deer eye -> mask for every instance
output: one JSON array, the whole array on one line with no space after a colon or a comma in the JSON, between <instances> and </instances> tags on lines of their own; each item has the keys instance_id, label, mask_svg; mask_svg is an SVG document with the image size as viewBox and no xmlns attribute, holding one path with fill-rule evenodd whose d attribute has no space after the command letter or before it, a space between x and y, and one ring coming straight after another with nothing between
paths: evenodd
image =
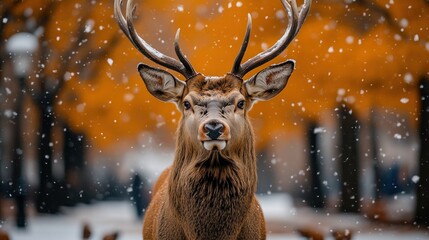
<instances>
[{"instance_id":1,"label":"deer eye","mask_svg":"<svg viewBox=\"0 0 429 240\"><path fill-rule=\"evenodd\" d=\"M240 109L244 109L244 106L245 102L246 101L242 100L237 103L237 107Z\"/></svg>"},{"instance_id":2,"label":"deer eye","mask_svg":"<svg viewBox=\"0 0 429 240\"><path fill-rule=\"evenodd\" d=\"M184 101L183 104L185 110L189 110L191 107L191 103L190 105L189 101Z\"/></svg>"}]
</instances>

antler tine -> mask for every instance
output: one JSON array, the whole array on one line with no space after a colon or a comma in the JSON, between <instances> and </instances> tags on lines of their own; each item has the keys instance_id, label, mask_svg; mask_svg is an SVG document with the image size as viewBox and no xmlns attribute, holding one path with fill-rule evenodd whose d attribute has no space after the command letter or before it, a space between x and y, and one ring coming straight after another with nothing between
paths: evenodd
<instances>
[{"instance_id":1,"label":"antler tine","mask_svg":"<svg viewBox=\"0 0 429 240\"><path fill-rule=\"evenodd\" d=\"M184 66L186 71L186 72L189 76L188 78L192 77L192 76L196 75L196 73L188 59L185 56L181 50L179 43L180 29L179 27L176 33L174 44L176 54Z\"/></svg>"},{"instance_id":2,"label":"antler tine","mask_svg":"<svg viewBox=\"0 0 429 240\"><path fill-rule=\"evenodd\" d=\"M245 36L243 40L243 42L239 52L234 62L232 73L234 73L239 72L240 68L240 65L245 53L249 42L250 34L252 26L252 19L250 13L248 13L248 19Z\"/></svg>"},{"instance_id":3,"label":"antler tine","mask_svg":"<svg viewBox=\"0 0 429 240\"><path fill-rule=\"evenodd\" d=\"M287 11L288 15L288 26L285 32L282 36L273 46L266 50L260 53L248 60L244 63L239 65L239 63L235 62L232 73L240 78L253 69L271 60L283 52L298 33L308 13L311 4L311 0L305 0L298 13L298 8L295 0L281 0L283 5ZM241 51L247 47L246 36L239 54L236 61L240 59L245 53Z\"/></svg>"},{"instance_id":4,"label":"antler tine","mask_svg":"<svg viewBox=\"0 0 429 240\"><path fill-rule=\"evenodd\" d=\"M135 43L131 40L127 25L126 21L123 15L121 10L122 0L115 0L114 3L114 15L121 29L129 40L134 44Z\"/></svg>"},{"instance_id":5,"label":"antler tine","mask_svg":"<svg viewBox=\"0 0 429 240\"><path fill-rule=\"evenodd\" d=\"M133 22L133 18L136 7L131 0L127 1L126 9L125 13L126 17L123 16L121 8L122 0L115 0L114 11L115 17L120 27L124 33L134 46L144 55L152 61L163 66L180 73L188 79L196 74L190 63L183 54L180 49L180 48L176 42L175 43L176 54L178 54L179 61L160 52L151 46L139 35L135 29Z\"/></svg>"},{"instance_id":6,"label":"antler tine","mask_svg":"<svg viewBox=\"0 0 429 240\"><path fill-rule=\"evenodd\" d=\"M298 26L299 26L296 32L294 37L296 36L300 29L302 25L305 20L305 19L308 14L310 8L311 2L311 0L305 0L303 5L301 7L299 13Z\"/></svg>"}]
</instances>

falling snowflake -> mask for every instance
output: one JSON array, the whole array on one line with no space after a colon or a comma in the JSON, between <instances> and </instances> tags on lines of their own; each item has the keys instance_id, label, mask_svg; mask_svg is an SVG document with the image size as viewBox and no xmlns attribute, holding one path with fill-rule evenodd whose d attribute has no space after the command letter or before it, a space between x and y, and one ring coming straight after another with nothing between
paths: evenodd
<instances>
[{"instance_id":1,"label":"falling snowflake","mask_svg":"<svg viewBox=\"0 0 429 240\"><path fill-rule=\"evenodd\" d=\"M407 98L401 98L400 101L401 103L405 104L409 102L409 99Z\"/></svg>"},{"instance_id":2,"label":"falling snowflake","mask_svg":"<svg viewBox=\"0 0 429 240\"><path fill-rule=\"evenodd\" d=\"M397 133L395 135L394 133L394 138L399 140L402 139L402 135Z\"/></svg>"},{"instance_id":3,"label":"falling snowflake","mask_svg":"<svg viewBox=\"0 0 429 240\"><path fill-rule=\"evenodd\" d=\"M112 66L113 62L114 61L110 58L108 58L107 61L110 66Z\"/></svg>"},{"instance_id":4,"label":"falling snowflake","mask_svg":"<svg viewBox=\"0 0 429 240\"><path fill-rule=\"evenodd\" d=\"M415 183L417 183L419 181L420 177L416 175L414 175L411 180Z\"/></svg>"},{"instance_id":5,"label":"falling snowflake","mask_svg":"<svg viewBox=\"0 0 429 240\"><path fill-rule=\"evenodd\" d=\"M410 73L405 73L404 76L404 81L409 84L413 81L413 75Z\"/></svg>"},{"instance_id":6,"label":"falling snowflake","mask_svg":"<svg viewBox=\"0 0 429 240\"><path fill-rule=\"evenodd\" d=\"M347 36L346 39L346 43L349 44L353 44L354 40L354 37L352 36Z\"/></svg>"}]
</instances>

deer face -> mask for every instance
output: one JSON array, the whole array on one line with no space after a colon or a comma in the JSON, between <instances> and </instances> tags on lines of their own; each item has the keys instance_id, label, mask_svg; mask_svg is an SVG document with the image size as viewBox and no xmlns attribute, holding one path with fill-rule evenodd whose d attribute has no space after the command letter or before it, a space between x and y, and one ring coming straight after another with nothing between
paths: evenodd
<instances>
[{"instance_id":1,"label":"deer face","mask_svg":"<svg viewBox=\"0 0 429 240\"><path fill-rule=\"evenodd\" d=\"M206 151L212 151L216 150L221 151L232 146L238 146L243 136L252 133L246 132L250 123L248 122L247 113L255 102L261 100L268 100L275 96L283 90L294 68L294 61L286 61L286 62L268 67L246 81L229 73L223 77L206 77L200 74L195 75L185 82L179 80L168 72L141 64L138 67L140 74L145 83L147 88L152 95L163 101L175 102L182 114L182 119L181 123L183 132L195 148L203 149Z\"/></svg>"},{"instance_id":2,"label":"deer face","mask_svg":"<svg viewBox=\"0 0 429 240\"><path fill-rule=\"evenodd\" d=\"M283 52L298 33L306 17L312 0L304 0L304 4L299 8L294 0L280 0L288 13L288 26L280 39L274 45L241 64L249 42L251 27L251 15L248 13L248 21L243 43L237 56L230 74L220 77L206 77L196 72L182 51L179 45L179 37L180 29L177 30L174 46L178 60L162 53L149 45L137 32L133 23L133 15L136 9L133 0L127 0L125 18L122 13L121 6L122 0L115 0L115 15L120 27L130 41L141 53L152 61L179 73L185 77L187 81L182 81L165 71L140 64L138 69L150 93L157 98L163 101L175 102L182 113L182 118L180 130L194 147L208 151L219 150L227 150L238 144L245 134L251 134L249 123L247 119L247 113L255 101L270 99L283 90L294 67L294 60L289 60L283 63L271 66L261 71L246 81L242 80L243 76L253 69L269 61Z\"/></svg>"}]
</instances>

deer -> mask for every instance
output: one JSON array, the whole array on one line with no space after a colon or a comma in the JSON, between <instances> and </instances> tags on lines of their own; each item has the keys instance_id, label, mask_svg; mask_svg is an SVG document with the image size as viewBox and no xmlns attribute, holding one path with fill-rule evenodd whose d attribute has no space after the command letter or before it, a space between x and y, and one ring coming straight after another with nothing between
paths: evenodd
<instances>
[{"instance_id":1,"label":"deer","mask_svg":"<svg viewBox=\"0 0 429 240\"><path fill-rule=\"evenodd\" d=\"M114 0L114 15L122 31L135 48L151 61L177 73L186 78L181 80L167 71L141 63L136 67L150 95L162 101L175 103L181 115L177 130L174 159L172 165L162 172L154 186L152 197L143 222L143 236L145 240L160 239L266 239L266 228L263 213L255 195L257 180L256 157L254 143L254 133L247 114L256 102L272 99L284 89L295 67L295 60L290 60L269 66L246 80L242 80L248 72L271 60L283 52L296 36L307 16L312 0L306 0L299 8L294 0L280 0L288 15L288 25L284 33L274 45L242 63L249 41L252 23L252 15L248 14L247 26L243 41L230 72L222 76L206 76L194 70L190 62L181 49L179 43L180 27L176 32L174 46L177 59L167 55L152 47L138 34L133 22L137 5L131 0L127 0L124 17L121 0Z\"/></svg>"}]
</instances>

